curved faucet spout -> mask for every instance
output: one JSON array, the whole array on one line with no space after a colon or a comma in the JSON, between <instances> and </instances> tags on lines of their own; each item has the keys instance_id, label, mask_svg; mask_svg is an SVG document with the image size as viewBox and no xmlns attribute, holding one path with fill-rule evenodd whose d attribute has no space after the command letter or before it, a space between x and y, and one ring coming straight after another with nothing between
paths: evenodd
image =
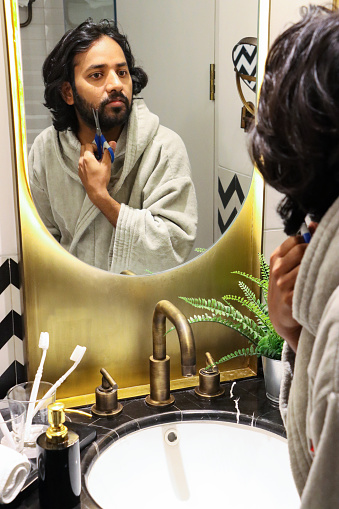
<instances>
[{"instance_id":1,"label":"curved faucet spout","mask_svg":"<svg viewBox=\"0 0 339 509\"><path fill-rule=\"evenodd\" d=\"M166 359L166 318L173 324L176 329L179 339L181 355L181 367L183 376L192 376L196 374L196 356L194 336L190 325L184 314L175 306L167 300L163 300L158 302L155 308L153 316L153 325L152 329L153 339L153 358L160 361Z\"/></svg>"},{"instance_id":2,"label":"curved faucet spout","mask_svg":"<svg viewBox=\"0 0 339 509\"><path fill-rule=\"evenodd\" d=\"M173 395L170 394L170 358L166 353L166 317L170 320L176 328L179 340L181 353L181 366L183 376L193 376L196 372L196 359L195 344L192 329L187 319L183 313L170 302L166 300L162 300L157 303L153 315L153 326L152 330L153 340L153 355L149 358L150 366L150 393L146 398L146 403L152 406L158 406L165 407L173 404L175 400Z\"/></svg>"}]
</instances>

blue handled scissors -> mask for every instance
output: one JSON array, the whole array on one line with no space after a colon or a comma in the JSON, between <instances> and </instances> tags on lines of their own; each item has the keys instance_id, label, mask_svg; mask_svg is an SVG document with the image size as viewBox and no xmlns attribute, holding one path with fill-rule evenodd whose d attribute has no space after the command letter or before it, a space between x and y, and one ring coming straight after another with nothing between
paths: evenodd
<instances>
[{"instance_id":1,"label":"blue handled scissors","mask_svg":"<svg viewBox=\"0 0 339 509\"><path fill-rule=\"evenodd\" d=\"M97 147L98 160L101 160L105 149L109 151L111 159L112 164L114 160L114 154L113 150L103 135L100 127L99 120L99 115L98 111L93 108L92 109L96 126L96 133L94 141Z\"/></svg>"}]
</instances>

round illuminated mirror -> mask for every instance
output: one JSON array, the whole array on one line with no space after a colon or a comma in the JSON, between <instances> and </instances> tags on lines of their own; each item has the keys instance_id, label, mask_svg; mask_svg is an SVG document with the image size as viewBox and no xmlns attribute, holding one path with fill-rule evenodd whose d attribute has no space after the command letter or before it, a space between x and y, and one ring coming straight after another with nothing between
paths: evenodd
<instances>
[{"instance_id":1,"label":"round illuminated mirror","mask_svg":"<svg viewBox=\"0 0 339 509\"><path fill-rule=\"evenodd\" d=\"M145 244L151 244L152 255L139 253L136 267L132 257L123 264L113 265L112 260L116 252L115 227L111 227L112 242L108 243L107 266L97 265L95 257L88 256L81 244L81 235L88 235L95 240L94 222L90 221L79 237L77 246L70 249L71 253L90 264L116 273L126 269L144 275L165 270L190 260L213 245L232 223L242 206L251 184L253 167L247 152L244 114L236 83L232 51L238 41L245 37L255 38L257 34L257 20L258 2L247 2L249 11L244 18L240 3L209 0L103 0L96 2L88 0L35 0L26 7L19 7L20 19L24 25L21 30L28 151L38 134L52 124L49 112L43 105L44 88L41 71L44 60L66 31L75 27L89 17L97 21L103 18L115 19L120 30L127 35L137 65L145 70L149 79L148 85L136 96L143 98L149 110L158 116L161 124L177 133L184 142L188 155L197 201L197 229L191 228L189 235L167 239L175 251L180 240L190 243L179 256L164 256L161 241L146 240ZM130 225L123 233L132 253L145 232L137 231L135 225ZM79 209L84 216L92 210L85 207L80 207L68 228L72 241L81 220ZM172 230L180 230L182 224L175 219L180 211L175 211L164 222L167 237L166 221L171 221ZM173 207L185 208L185 189L174 189L180 198ZM188 206L184 224L194 223L192 209ZM164 218L154 212L160 237ZM250 103L256 104L255 86L248 90ZM145 182L140 195L140 208L148 207L144 198ZM68 190L61 187L52 191L64 196ZM255 76L255 59L251 60L251 76ZM159 180L155 179L151 186L162 186ZM64 218L55 216L55 221L64 222ZM126 193L125 202L128 206L129 197ZM31 8L31 22L27 22ZM70 203L70 213L74 212ZM46 223L42 213L40 218Z\"/></svg>"}]
</instances>

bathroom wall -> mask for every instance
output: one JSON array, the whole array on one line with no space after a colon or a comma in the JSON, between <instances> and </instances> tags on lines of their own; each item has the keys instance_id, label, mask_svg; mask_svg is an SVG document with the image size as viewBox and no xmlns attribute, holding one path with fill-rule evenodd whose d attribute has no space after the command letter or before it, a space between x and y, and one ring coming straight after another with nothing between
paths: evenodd
<instances>
[{"instance_id":1,"label":"bathroom wall","mask_svg":"<svg viewBox=\"0 0 339 509\"><path fill-rule=\"evenodd\" d=\"M246 37L257 37L258 11L258 1L251 0L231 1L217 0L215 53L216 71L216 116L215 129L216 133L214 194L215 198L214 231L214 242L224 233L238 213L248 192L252 178L253 166L247 151L247 137L245 131L241 127L241 112L243 105L237 89L236 80L232 58L233 47L242 39ZM242 88L246 100L256 104L256 93L243 83ZM256 58L251 64L255 65Z\"/></svg>"},{"instance_id":2,"label":"bathroom wall","mask_svg":"<svg viewBox=\"0 0 339 509\"><path fill-rule=\"evenodd\" d=\"M8 107L7 80L6 53L1 43L0 50L0 98L0 148L1 154L0 177L1 184L0 189L0 398L4 397L8 388L16 383L16 379L23 378L23 339L21 317L20 288L18 264L18 253L17 228L18 224L16 214L15 199L12 170L13 153L11 149L11 132L10 113Z\"/></svg>"}]
</instances>

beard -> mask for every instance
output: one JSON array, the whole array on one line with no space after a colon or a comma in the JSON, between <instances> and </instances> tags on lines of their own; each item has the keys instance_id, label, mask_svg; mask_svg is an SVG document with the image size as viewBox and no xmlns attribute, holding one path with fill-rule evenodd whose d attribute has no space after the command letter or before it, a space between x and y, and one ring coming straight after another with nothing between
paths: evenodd
<instances>
[{"instance_id":1,"label":"beard","mask_svg":"<svg viewBox=\"0 0 339 509\"><path fill-rule=\"evenodd\" d=\"M102 130L108 130L115 127L123 125L128 119L131 112L132 105L126 96L118 92L111 93L109 97L101 102L98 108L79 95L74 85L73 87L74 106L78 114L86 125L91 128L96 128L96 126L92 109L98 109L99 122ZM115 99L120 99L123 103L123 105L115 107L111 106L106 106Z\"/></svg>"}]
</instances>

